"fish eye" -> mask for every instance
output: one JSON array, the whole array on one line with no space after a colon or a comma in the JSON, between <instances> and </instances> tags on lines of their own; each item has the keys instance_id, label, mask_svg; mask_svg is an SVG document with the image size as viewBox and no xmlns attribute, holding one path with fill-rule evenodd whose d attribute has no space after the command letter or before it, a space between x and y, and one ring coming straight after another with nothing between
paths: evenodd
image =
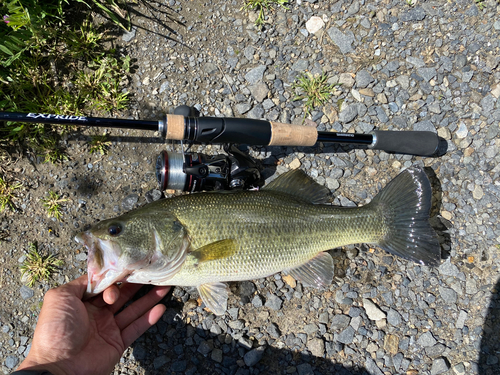
<instances>
[{"instance_id":1,"label":"fish eye","mask_svg":"<svg viewBox=\"0 0 500 375\"><path fill-rule=\"evenodd\" d=\"M108 227L108 233L112 236L116 236L120 234L122 230L122 229L121 225L117 224L113 224Z\"/></svg>"}]
</instances>

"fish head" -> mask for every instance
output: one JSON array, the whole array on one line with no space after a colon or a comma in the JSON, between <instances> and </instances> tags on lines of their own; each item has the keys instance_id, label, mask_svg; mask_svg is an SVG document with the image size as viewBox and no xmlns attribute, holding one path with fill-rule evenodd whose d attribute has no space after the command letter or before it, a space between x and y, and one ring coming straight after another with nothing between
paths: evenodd
<instances>
[{"instance_id":1,"label":"fish head","mask_svg":"<svg viewBox=\"0 0 500 375\"><path fill-rule=\"evenodd\" d=\"M162 212L149 212L143 208L112 219L101 221L88 230L76 235L75 240L85 246L88 251L88 280L87 293L93 295L101 292L114 283L126 281L132 275L154 267L161 258L161 263L168 266L170 260L179 259L178 253L186 250L186 242L187 234L183 227L173 214Z\"/></svg>"}]
</instances>

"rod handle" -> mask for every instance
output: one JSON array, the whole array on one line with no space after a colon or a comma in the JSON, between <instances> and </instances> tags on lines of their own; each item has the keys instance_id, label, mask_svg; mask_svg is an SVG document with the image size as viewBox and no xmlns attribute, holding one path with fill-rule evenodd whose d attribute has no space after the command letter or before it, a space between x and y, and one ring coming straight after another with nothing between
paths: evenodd
<instances>
[{"instance_id":1,"label":"rod handle","mask_svg":"<svg viewBox=\"0 0 500 375\"><path fill-rule=\"evenodd\" d=\"M269 144L271 146L312 146L316 143L318 136L317 130L313 127L298 125L278 123L276 122L270 122L271 126L271 138Z\"/></svg>"},{"instance_id":2,"label":"rod handle","mask_svg":"<svg viewBox=\"0 0 500 375\"><path fill-rule=\"evenodd\" d=\"M382 131L376 130L373 132L374 138L374 142L370 147L374 149L381 150L391 153L406 154L422 156L432 156L436 154L439 146L439 138L436 133L429 131Z\"/></svg>"}]
</instances>

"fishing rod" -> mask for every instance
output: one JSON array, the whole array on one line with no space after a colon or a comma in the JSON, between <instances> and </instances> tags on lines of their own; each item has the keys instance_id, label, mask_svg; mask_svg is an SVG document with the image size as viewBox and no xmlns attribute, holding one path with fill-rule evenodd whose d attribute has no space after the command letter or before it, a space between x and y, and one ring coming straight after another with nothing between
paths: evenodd
<instances>
[{"instance_id":1,"label":"fishing rod","mask_svg":"<svg viewBox=\"0 0 500 375\"><path fill-rule=\"evenodd\" d=\"M176 189L185 191L246 189L262 186L263 182L257 164L247 155L236 148L234 144L269 146L312 146L318 142L358 145L391 153L407 154L421 156L433 156L438 152L439 140L438 134L428 131L382 131L376 130L369 134L365 134L318 131L313 127L280 123L270 121L242 118L199 117L199 113L192 107L180 106L175 109L173 114L168 114L161 120L151 121L50 114L5 112L0 112L0 121L49 124L55 124L158 131L161 136L169 140L186 141L211 144L224 144L227 155L210 156L197 153L176 153L164 151L158 156L156 164L156 174L161 190Z\"/></svg>"}]
</instances>

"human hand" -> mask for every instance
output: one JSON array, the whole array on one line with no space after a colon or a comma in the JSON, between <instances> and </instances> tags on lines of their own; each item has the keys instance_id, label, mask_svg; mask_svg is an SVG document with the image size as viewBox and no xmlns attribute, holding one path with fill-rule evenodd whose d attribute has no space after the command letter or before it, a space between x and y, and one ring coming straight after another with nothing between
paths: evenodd
<instances>
[{"instance_id":1,"label":"human hand","mask_svg":"<svg viewBox=\"0 0 500 375\"><path fill-rule=\"evenodd\" d=\"M158 321L166 310L165 305L156 305L168 292L170 287L156 287L143 297L133 303L118 314L116 312L143 286L138 284L123 284L119 287L115 285L107 289L101 294L87 301L82 301L87 285L87 275L79 278L46 293L29 354L17 369L46 370L55 375L70 374L110 374L125 350L129 346L150 327Z\"/></svg>"}]
</instances>

